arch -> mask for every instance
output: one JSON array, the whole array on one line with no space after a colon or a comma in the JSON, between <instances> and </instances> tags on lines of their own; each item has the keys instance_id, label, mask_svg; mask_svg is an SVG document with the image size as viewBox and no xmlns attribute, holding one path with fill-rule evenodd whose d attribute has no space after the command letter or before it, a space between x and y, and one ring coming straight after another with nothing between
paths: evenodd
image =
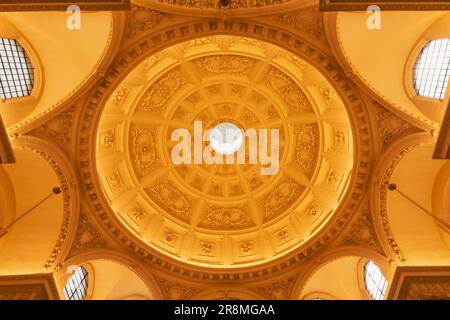
<instances>
[{"instance_id":1,"label":"arch","mask_svg":"<svg viewBox=\"0 0 450 320\"><path fill-rule=\"evenodd\" d=\"M174 265L172 260L147 247L145 243L123 228L120 221L113 215L100 188L98 178L92 173L96 172L92 149L95 144L95 136L94 131L103 105L129 71L149 56L162 49L183 41L211 35L228 34L248 37L276 44L300 56L317 68L333 85L351 114L355 145L355 175L351 179L347 194L343 198L337 214L328 222L336 227L331 231L326 228L319 230L303 248L286 256L278 261L279 270L283 270L293 264L298 262L328 241L343 223L335 223L349 217L343 212L350 212L360 200L365 186L368 163L372 151L370 147L372 143L371 133L368 129L367 112L359 93L343 74L341 69L325 51L307 40L279 27L249 20L203 20L183 23L160 30L142 33L141 37L123 49L106 74L104 80L91 90L88 104L84 105L78 129L77 142L77 160L81 165L80 174L83 180L83 186L91 186L84 190L89 201L89 206L99 221L108 221L106 228L113 238L126 237L128 246L133 249L137 256L145 257L149 263L158 264L168 271ZM192 269L180 262L180 274L190 274ZM212 272L202 268L195 268L194 274L203 274ZM213 271L221 279L236 276ZM264 269L272 273L274 263ZM364 151L361 151L361 142L364 141ZM245 274L250 275L252 270L247 270Z\"/></svg>"},{"instance_id":2,"label":"arch","mask_svg":"<svg viewBox=\"0 0 450 320\"><path fill-rule=\"evenodd\" d=\"M14 40L22 47L30 61L33 72L33 86L29 95L22 97L16 97L2 101L1 103L2 109L2 116L7 124L9 119L20 117L35 108L42 93L42 88L44 77L44 70L40 59L33 46L25 35L15 25L11 23L4 16L0 15L0 38L10 39Z\"/></svg>"},{"instance_id":3,"label":"arch","mask_svg":"<svg viewBox=\"0 0 450 320\"><path fill-rule=\"evenodd\" d=\"M164 297L160 288L154 277L141 264L136 262L133 258L126 255L119 251L112 249L105 248L101 249L89 249L80 254L65 260L62 267L56 277L61 291L70 275L70 270L73 270L74 266L81 265L86 266L93 276L90 281L94 281L94 286L90 288L90 292L88 299L100 300L107 299L113 300L126 299L137 296L147 299L163 299ZM128 292L125 288L129 285L124 285L127 281L131 281L134 285ZM112 282L117 285L115 290L112 285L107 282ZM99 272L104 273L99 276ZM98 287L98 291L94 290Z\"/></svg>"},{"instance_id":4,"label":"arch","mask_svg":"<svg viewBox=\"0 0 450 320\"><path fill-rule=\"evenodd\" d=\"M8 210L2 226L4 228L50 194L53 187L59 187L62 193L52 196L32 211L9 230L0 240L1 261L0 273L4 274L29 273L48 271L56 266L69 248L75 234L79 205L79 195L75 183L75 174L63 152L50 143L35 137L27 136L21 136L13 140L12 144L18 159L15 164L1 165L0 170L0 179L7 178L11 183L0 184L0 194L6 194L8 198L7 206ZM43 240L38 242L32 240L42 235Z\"/></svg>"},{"instance_id":5,"label":"arch","mask_svg":"<svg viewBox=\"0 0 450 320\"><path fill-rule=\"evenodd\" d=\"M305 282L297 298L304 300L309 300L316 297L320 298L338 300L365 300L369 299L365 286L363 276L363 266L368 259L367 257L355 255L346 255L329 260L319 265Z\"/></svg>"},{"instance_id":6,"label":"arch","mask_svg":"<svg viewBox=\"0 0 450 320\"><path fill-rule=\"evenodd\" d=\"M378 30L370 30L366 25L368 16L366 12L349 12L329 13L325 15L325 28L337 58L358 83L370 90L394 112L420 127L425 128L438 127L444 113L442 102L435 102L418 97L414 92L412 81L412 72L414 65L412 55L416 58L419 53L418 44L424 42L424 35L438 20L449 20L446 12L432 11L423 12L417 11L393 12L387 11L382 14L382 28ZM389 77L379 71L379 66L385 67L389 72ZM405 28L397 28L400 23ZM441 25L439 29L446 30ZM361 28L355 28L358 24Z\"/></svg>"},{"instance_id":7,"label":"arch","mask_svg":"<svg viewBox=\"0 0 450 320\"><path fill-rule=\"evenodd\" d=\"M53 195L10 228L6 232L0 240L0 274L24 274L41 272L57 241L64 216L64 205L62 195ZM7 214L8 220L14 221L42 200L52 194L52 188L60 186L60 182L57 175L49 163L37 153L25 149L15 148L16 164L4 165L2 169L10 179L14 193L15 204L15 211ZM2 189L8 187L1 185Z\"/></svg>"},{"instance_id":8,"label":"arch","mask_svg":"<svg viewBox=\"0 0 450 320\"><path fill-rule=\"evenodd\" d=\"M80 30L69 30L66 26L67 12L1 12L0 17L0 26L9 26L5 28L0 28L0 37L5 33L18 39L30 56L37 75L35 86L31 96L26 99L12 99L2 103L1 114L7 128L13 131L38 119L52 110L67 102L77 93L88 87L102 73L104 68L111 60L118 46L124 26L123 13L101 12L95 12L83 13ZM64 74L72 74L65 78Z\"/></svg>"},{"instance_id":9,"label":"arch","mask_svg":"<svg viewBox=\"0 0 450 320\"><path fill-rule=\"evenodd\" d=\"M383 160L375 171L373 184L370 191L371 195L370 205L376 232L385 249L390 260L396 264L423 265L439 265L448 264L450 255L446 222L439 221L443 217L436 214L437 203L442 202L442 195L433 196L435 185L440 185L436 181L439 173L446 172L444 166L447 160L432 160L432 150L435 142L431 135L426 133L419 133L399 140L391 145L385 152ZM448 177L439 177L438 181L446 181Z\"/></svg>"},{"instance_id":10,"label":"arch","mask_svg":"<svg viewBox=\"0 0 450 320\"><path fill-rule=\"evenodd\" d=\"M320 292L335 297L340 300L362 300L367 299L363 293L359 279L359 272L360 262L362 258L357 256L345 256L320 266L306 283L300 297L302 299L316 292Z\"/></svg>"},{"instance_id":11,"label":"arch","mask_svg":"<svg viewBox=\"0 0 450 320\"><path fill-rule=\"evenodd\" d=\"M305 271L306 273L299 279L295 285L291 295L293 299L309 300L316 297L320 298L336 300L365 300L369 298L365 288L363 273L363 266L369 260L373 260L381 269L387 279L392 278L392 269L389 265L386 258L375 252L355 247L338 250L324 257L319 258L319 262L313 264Z\"/></svg>"},{"instance_id":12,"label":"arch","mask_svg":"<svg viewBox=\"0 0 450 320\"><path fill-rule=\"evenodd\" d=\"M407 261L411 265L448 265L450 261L450 229L447 224L441 224L434 219L432 194L434 184L442 168L449 161L443 160L433 160L432 157L434 145L430 143L418 147L408 152L394 169L390 181L396 185L396 190L388 191L386 201L387 217L394 236ZM413 165L418 163L422 165Z\"/></svg>"},{"instance_id":13,"label":"arch","mask_svg":"<svg viewBox=\"0 0 450 320\"><path fill-rule=\"evenodd\" d=\"M151 296L151 293L144 282L132 271L128 268L118 263L107 260L90 260L89 263L94 271L94 275L95 279L92 294L90 298L93 300L119 300L132 295L136 295L143 296L150 300Z\"/></svg>"}]
</instances>

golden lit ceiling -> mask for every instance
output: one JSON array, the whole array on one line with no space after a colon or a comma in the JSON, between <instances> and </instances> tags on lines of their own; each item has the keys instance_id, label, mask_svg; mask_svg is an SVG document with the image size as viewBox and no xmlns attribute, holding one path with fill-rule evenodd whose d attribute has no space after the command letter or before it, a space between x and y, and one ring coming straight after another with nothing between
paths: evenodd
<instances>
[{"instance_id":1,"label":"golden lit ceiling","mask_svg":"<svg viewBox=\"0 0 450 320\"><path fill-rule=\"evenodd\" d=\"M352 139L349 121L343 103L324 77L305 61L281 48L255 40L231 36L214 36L181 43L148 58L134 69L122 82L107 102L99 124L97 150L97 166L104 191L113 209L126 225L152 247L180 259L194 263L231 267L267 261L302 245L326 222L337 207L349 179L353 162ZM232 122L244 130L252 128L280 129L280 170L274 175L261 175L261 164L190 164L174 165L170 157L172 149L176 143L171 141L171 133L178 128L185 128L192 132L195 120L202 121L204 130L224 121Z\"/></svg>"},{"instance_id":2,"label":"golden lit ceiling","mask_svg":"<svg viewBox=\"0 0 450 320\"><path fill-rule=\"evenodd\" d=\"M0 213L0 251L0 290L15 284L13 294L3 292L8 298L29 295L29 283L47 285L49 297L64 298L63 290L76 265L89 271L87 299L370 299L364 277L366 261L373 260L389 283L385 298L447 297L448 283L429 279L448 277L449 253L449 162L431 160L440 121L448 101L423 99L415 93L411 71L426 39L449 36L445 12L383 12L382 31L366 31L367 13L320 12L316 1L306 0L271 2L231 1L230 8L216 8L206 1L173 2L150 0L132 0L131 10L83 14L81 31L61 30L58 51L45 30L66 24L67 12L11 12L0 14L2 37L17 39L31 58L36 78L32 96L3 102L1 111L9 139L18 163L0 168ZM173 130L183 128L192 133L195 120L203 121L203 130L228 121L243 129L280 129L280 169L274 176L260 174L262 165L175 165L171 159ZM62 191L32 210L11 227L7 227L58 185ZM367 44L377 42L380 48L367 65ZM396 28L400 22L413 28L413 33L403 38ZM82 47L94 39L97 46L84 46L87 51L71 50L74 45ZM420 292L403 290L411 284L422 286ZM71 68L57 68L71 60ZM415 280L402 281L413 273Z\"/></svg>"}]
</instances>

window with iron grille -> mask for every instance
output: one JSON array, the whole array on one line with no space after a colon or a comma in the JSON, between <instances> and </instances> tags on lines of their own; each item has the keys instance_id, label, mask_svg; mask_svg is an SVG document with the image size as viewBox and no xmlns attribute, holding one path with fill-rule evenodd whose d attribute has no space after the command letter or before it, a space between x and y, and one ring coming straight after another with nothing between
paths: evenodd
<instances>
[{"instance_id":1,"label":"window with iron grille","mask_svg":"<svg viewBox=\"0 0 450 320\"><path fill-rule=\"evenodd\" d=\"M33 88L34 74L30 60L22 46L15 39L0 38L0 99L9 99L19 97L29 96Z\"/></svg>"},{"instance_id":2,"label":"window with iron grille","mask_svg":"<svg viewBox=\"0 0 450 320\"><path fill-rule=\"evenodd\" d=\"M416 91L419 96L427 97L442 100L444 99L448 83L448 79L450 75L450 39L437 39L429 42L422 50L418 58L413 71L414 73L414 86Z\"/></svg>"},{"instance_id":3,"label":"window with iron grille","mask_svg":"<svg viewBox=\"0 0 450 320\"><path fill-rule=\"evenodd\" d=\"M83 266L79 266L74 273L69 279L64 289L64 293L66 300L83 300L86 298L88 286L88 272Z\"/></svg>"},{"instance_id":4,"label":"window with iron grille","mask_svg":"<svg viewBox=\"0 0 450 320\"><path fill-rule=\"evenodd\" d=\"M383 300L388 284L380 269L373 261L369 260L364 266L364 276L365 286L368 293L370 297L374 300Z\"/></svg>"}]
</instances>

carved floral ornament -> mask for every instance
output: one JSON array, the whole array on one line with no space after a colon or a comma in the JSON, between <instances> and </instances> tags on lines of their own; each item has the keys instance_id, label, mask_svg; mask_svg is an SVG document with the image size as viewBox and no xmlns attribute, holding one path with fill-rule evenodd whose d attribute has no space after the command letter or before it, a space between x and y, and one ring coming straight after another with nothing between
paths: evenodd
<instances>
[{"instance_id":1,"label":"carved floral ornament","mask_svg":"<svg viewBox=\"0 0 450 320\"><path fill-rule=\"evenodd\" d=\"M294 9L300 6L307 4L305 0L296 1L288 0L231 0L229 1L219 0L137 0L133 2L140 6L151 8L171 13L172 14L184 14L199 15L200 13L207 14L218 14L216 13L228 14L232 16L245 16L251 14L265 14L273 12L274 9L280 12L283 12Z\"/></svg>"},{"instance_id":2,"label":"carved floral ornament","mask_svg":"<svg viewBox=\"0 0 450 320\"><path fill-rule=\"evenodd\" d=\"M128 73L132 70L129 67L133 59L137 59L141 61L148 57L150 52L145 53L140 50L143 48L152 48L156 50L163 44L157 37L147 37L143 40L136 42L136 47L128 49L136 52L130 55L130 51L125 50L122 56L118 57L117 64L113 64L105 76L106 81L102 86L101 91L93 91L93 97L88 104L85 105L81 121L78 127L78 160L81 166L81 174L84 180L83 184L87 192L87 197L92 211L105 226L112 236L132 250L138 255L146 258L148 262L164 268L170 268L171 263L163 257L168 254L174 257L179 253L176 251L180 246L175 245L172 247L165 245L165 240L163 239L168 232L172 232L176 237L175 241L179 241L184 237L180 237L180 223L177 217L171 215L163 208L161 208L149 195L152 193L142 193L137 199L147 214L147 221L158 221L162 217L166 224L161 232L154 231L161 235L161 238L156 237L156 242L150 245L145 238L145 231L139 235L128 232L114 216L111 210L100 194L106 192L105 197L109 198L113 196L106 188L100 189L100 186L92 179L92 175L95 174L94 165L88 156L94 149L93 145L89 145L87 137L93 134L93 130L97 130L92 115L102 109L98 106L106 102L109 96L113 95L110 85L116 83L121 90L126 87L131 88L125 81L118 85L119 78L123 78L124 73ZM359 119L355 126L356 130L356 140L365 144L364 152L359 155L359 162L354 164L355 178L349 187L348 192L352 193L353 197L347 197L340 210L333 214L338 215L337 219L345 219L350 213L361 195L365 182L367 163L370 152L368 147L370 143L369 134L367 130L366 114L357 94L356 95L351 86L345 81L345 77L339 74L339 69L329 61L326 55L310 46L308 54L302 53L301 56L321 71L329 74L328 78L334 81L329 87L337 88L340 92L339 96L343 98L344 102L348 104L348 110L352 115L352 119ZM157 149L166 164L155 169L150 176L144 176L139 178L136 174L131 160L127 160L116 167L116 172L113 171L109 173L115 177L114 181L121 181L125 187L129 187L133 188L133 182L143 183L140 189L145 190L150 190L165 179L171 179L174 184L181 194L188 196L204 194L206 190L202 189L198 190L198 187L202 185L201 178L201 174L195 174L189 173L189 168L178 167L174 172L174 168L169 166L170 175L166 171L168 166L166 153L167 147L163 138L163 144L158 144ZM179 30L185 30L180 33L180 41L185 36L191 38L195 35L190 33L200 32L204 35L213 30L216 34L219 30L226 32L241 33L247 35L251 35L262 40L266 39L273 41L273 32L279 32L275 29L269 32L264 25L259 25L249 21L241 22L226 23L227 26L225 30L225 22L221 21L206 22L205 21L193 28L186 28L187 24L178 26ZM192 110L192 104L199 103L207 104L202 100L202 96L192 92L194 89L191 79L183 73L186 78L186 84L179 89L169 100L173 102L168 104L167 111L163 116L170 117L175 114L179 117L182 117L183 113ZM281 270L301 260L315 250L319 248L330 239L339 227L330 229L322 229L322 231L314 235L314 242L305 242L301 250L297 250L296 254L290 254L288 260L280 259L284 261ZM202 239L197 245L190 246L192 249L191 255L193 259L191 263L198 263L199 259L204 263L208 263L208 260L202 261L200 257L202 253L207 256L219 249L224 248L223 243L217 240L217 231L198 229L206 232L206 237L203 235L206 239ZM267 101L267 108L263 108L265 119L270 116L275 117L279 116L282 120L284 115L290 111L288 104L279 93L274 92L268 96L262 95ZM251 93L244 81L238 81L238 84L232 82L228 89L223 86L205 88L209 96L216 96L220 97L224 90L230 90L239 94L243 95ZM239 250L230 250L236 254L225 258L216 256L207 258L216 263L219 261L239 264L259 259L261 252L258 252L244 256L238 254ZM283 174L290 178L288 170L276 179L273 179L273 183L267 183L263 181L258 182L258 177L249 173L247 180L256 186L261 185L261 195L265 196L270 189L283 179ZM225 192L237 192L236 202L245 199L244 195L239 190L239 183L234 184L229 179L229 186L222 188L211 183L212 190L220 194L220 189L228 191ZM289 238L295 234L295 230L288 230L280 233L280 227L273 231L273 238L281 242L290 242ZM226 274L217 275L217 280L244 277L254 278L256 275L237 273L235 276L230 268L230 272ZM303 41L299 41L294 36L289 42L293 52L307 52L301 50ZM317 102L317 99L327 99L320 94L319 88L314 92L306 92L302 90L310 101ZM192 212L203 213L209 212L207 210L195 210L200 206L205 204L209 201L207 197L202 201L191 201ZM243 243L248 242L251 246L252 250L260 250L256 240L245 236L239 243ZM234 203L230 208L230 214L222 218L222 221L234 221L235 214L237 211ZM201 214L194 215L189 215L189 224L200 225L202 216ZM307 200L304 204L299 198L295 205L300 205L295 213L301 215L301 207L304 205L305 209L311 205ZM113 145L113 147L107 149L113 152L119 151L129 155L129 150L120 150L123 145ZM197 116L214 121L214 116L208 112L203 112ZM292 130L286 130L284 139L293 144L294 139L291 139ZM203 270L202 277L212 277L215 273L211 270ZM116 174L121 173L125 168L128 173L125 177L121 176L118 180ZM144 123L137 121L139 125L150 127L155 126L150 122ZM263 81L259 84L266 87L265 91L272 90ZM167 138L168 127L164 130L159 130L159 134L164 133ZM117 212L131 212L124 205L123 208ZM180 106L179 102L184 100L182 110L175 110ZM233 110L233 107L228 106L224 107L222 103L223 110ZM292 212L290 207L286 213L280 213L281 218L290 212ZM195 169L197 173L201 173L204 168L199 167ZM199 271L194 272L185 270L194 277ZM331 138L329 139L334 140L332 132L336 132L336 130L330 130ZM189 183L186 183L185 176L190 176ZM347 145L352 139L343 139ZM260 223L264 223L256 219L252 219L253 222ZM220 169L227 173L228 168L224 167ZM360 150L359 146L355 145L354 150ZM255 201L256 205L261 205L262 202ZM267 32L272 33L272 35L267 38ZM211 246L205 246L204 243L211 243ZM125 105L124 110L132 106ZM362 167L363 169L362 173L357 174ZM214 199L220 203L220 197ZM197 73L202 68L195 68ZM295 181L298 183L305 183L305 181ZM165 31L164 35L168 35L170 32ZM183 199L178 196L172 199ZM293 159L287 155L285 159ZM320 170L314 170L319 175ZM324 176L320 181L326 181ZM238 77L245 77L244 73ZM311 113L316 112L313 107ZM181 202L176 201L178 207ZM250 216L252 211L247 210ZM279 192L281 197L284 192ZM222 234L229 231L223 230ZM104 174L100 169L100 175ZM194 110L205 110L200 108ZM124 217L125 224L128 223ZM308 63L307 67L312 67ZM257 90L259 95L262 93ZM263 44L265 42L257 41ZM279 69L283 70L283 68L277 67ZM312 199L306 197L303 199ZM354 116L358 113L358 117ZM325 133L321 133L323 137ZM136 70L141 67L136 67ZM253 96L257 97L256 93ZM107 102L107 109L109 105ZM229 105L232 103L225 103ZM270 227L270 220L268 226Z\"/></svg>"}]
</instances>

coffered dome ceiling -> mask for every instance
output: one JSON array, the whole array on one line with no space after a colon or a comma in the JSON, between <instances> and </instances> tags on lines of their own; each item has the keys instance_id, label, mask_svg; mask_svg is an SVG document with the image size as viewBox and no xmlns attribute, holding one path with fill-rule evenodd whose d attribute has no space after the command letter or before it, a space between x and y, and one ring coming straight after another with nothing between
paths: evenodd
<instances>
[{"instance_id":1,"label":"coffered dome ceiling","mask_svg":"<svg viewBox=\"0 0 450 320\"><path fill-rule=\"evenodd\" d=\"M134 0L133 2L137 5L167 12L202 16L209 15L226 15L235 16L252 14L255 15L273 14L307 6L311 6L311 0L221 0Z\"/></svg>"},{"instance_id":2,"label":"coffered dome ceiling","mask_svg":"<svg viewBox=\"0 0 450 320\"><path fill-rule=\"evenodd\" d=\"M349 180L353 163L352 137L349 120L344 105L332 87L318 71L298 57L276 46L251 39L229 36L213 36L178 44L150 57L133 69L117 88L106 104L100 120L97 135L97 168L104 193L114 211L128 229L154 249L191 264L225 267L252 265L270 260L306 244L320 228L324 227L338 206ZM170 141L174 129L183 128L193 132L195 120L202 121L204 131L221 122L230 122L244 130L255 128L279 129L280 151L280 167L275 175L261 175L261 164L173 164L171 157L172 148L178 143Z\"/></svg>"}]
</instances>

